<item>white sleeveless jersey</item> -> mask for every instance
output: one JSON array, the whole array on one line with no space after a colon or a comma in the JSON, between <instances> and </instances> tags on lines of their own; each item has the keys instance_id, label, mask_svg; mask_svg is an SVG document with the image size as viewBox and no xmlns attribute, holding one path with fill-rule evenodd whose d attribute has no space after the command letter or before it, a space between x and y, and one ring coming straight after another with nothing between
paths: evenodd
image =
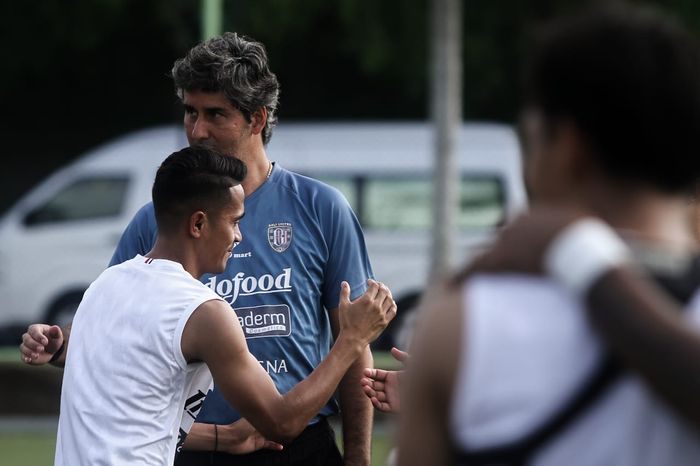
<instances>
[{"instance_id":1,"label":"white sleeveless jersey","mask_svg":"<svg viewBox=\"0 0 700 466\"><path fill-rule=\"evenodd\" d=\"M465 451L500 446L519 439L531 432L569 400L575 390L581 386L598 363L602 348L578 300L548 280L522 276L484 276L474 277L465 284L463 298L466 311L462 332L462 345L451 413L451 422L454 445ZM625 375L585 412L533 457L533 464L539 466L668 466L700 465L700 438L653 395L635 375ZM688 318L695 325L700 325L700 300L696 294L689 304Z\"/></svg>"},{"instance_id":2,"label":"white sleeveless jersey","mask_svg":"<svg viewBox=\"0 0 700 466\"><path fill-rule=\"evenodd\" d=\"M179 263L138 257L104 271L86 292L73 321L62 386L60 416L55 458L55 465L172 465L179 438L188 431L211 383L211 375L203 363L187 364L181 350L181 338L184 327L192 312L204 302L220 298L211 290L187 273Z\"/></svg>"}]
</instances>

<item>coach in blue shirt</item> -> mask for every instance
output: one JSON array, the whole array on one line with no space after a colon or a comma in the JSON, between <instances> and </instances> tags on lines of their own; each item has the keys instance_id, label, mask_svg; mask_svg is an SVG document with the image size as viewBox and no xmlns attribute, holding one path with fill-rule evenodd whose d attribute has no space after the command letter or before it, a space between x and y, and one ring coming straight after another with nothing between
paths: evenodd
<instances>
[{"instance_id":1,"label":"coach in blue shirt","mask_svg":"<svg viewBox=\"0 0 700 466\"><path fill-rule=\"evenodd\" d=\"M362 294L372 273L360 226L344 197L336 190L320 182L288 171L268 159L265 150L275 124L279 90L277 79L268 67L266 53L262 44L233 33L226 33L196 46L182 59L175 62L172 73L177 92L185 107L184 126L189 143L212 145L222 152L236 156L247 164L248 174L243 184L246 214L240 224L244 239L235 249L226 269L221 275L203 277L203 281L234 307L251 350L283 393L308 376L328 352L338 324L337 310L341 280L350 282L352 299ZM337 404L333 402L327 405L300 438L281 452L263 450L243 458L224 454L185 452L175 464L210 464L254 464L280 461L279 455L286 455L293 465L330 465L342 462L325 417L339 412ZM343 417L345 464L369 464L372 411L359 385L363 367L371 363L371 354L368 350L348 373L340 387L340 404L348 415ZM152 204L147 204L133 219L121 239L112 261L118 263L149 250L156 233ZM240 417L215 388L207 398L192 429L190 442L212 438L211 449L220 434L212 425L228 425Z\"/></svg>"}]
</instances>

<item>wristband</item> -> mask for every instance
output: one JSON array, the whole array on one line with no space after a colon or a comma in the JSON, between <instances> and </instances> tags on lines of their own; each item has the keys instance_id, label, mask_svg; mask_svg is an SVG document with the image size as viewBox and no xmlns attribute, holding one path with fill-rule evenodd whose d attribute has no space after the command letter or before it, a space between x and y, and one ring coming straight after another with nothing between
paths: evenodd
<instances>
[{"instance_id":1,"label":"wristband","mask_svg":"<svg viewBox=\"0 0 700 466\"><path fill-rule=\"evenodd\" d=\"M57 351L53 354L49 361L49 363L54 363L63 353L65 349L65 338L64 341Z\"/></svg>"},{"instance_id":2,"label":"wristband","mask_svg":"<svg viewBox=\"0 0 700 466\"><path fill-rule=\"evenodd\" d=\"M564 229L554 240L545 254L545 268L550 276L576 295L581 296L585 295L591 285L607 271L622 264L629 262L629 252L626 246L618 236L605 224L601 221L587 218L575 222Z\"/></svg>"},{"instance_id":3,"label":"wristband","mask_svg":"<svg viewBox=\"0 0 700 466\"><path fill-rule=\"evenodd\" d=\"M214 424L215 439L214 442L214 452L217 452L218 450L218 428L217 424Z\"/></svg>"}]
</instances>

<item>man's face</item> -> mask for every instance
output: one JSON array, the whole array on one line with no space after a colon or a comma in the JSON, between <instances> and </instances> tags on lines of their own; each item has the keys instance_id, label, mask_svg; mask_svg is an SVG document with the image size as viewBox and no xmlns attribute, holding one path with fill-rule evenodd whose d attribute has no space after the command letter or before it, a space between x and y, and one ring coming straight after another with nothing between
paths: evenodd
<instances>
[{"instance_id":1,"label":"man's face","mask_svg":"<svg viewBox=\"0 0 700 466\"><path fill-rule=\"evenodd\" d=\"M251 125L239 110L233 107L223 92L184 91L183 102L185 110L184 117L184 126L189 145L205 145L227 155L234 155L240 158L246 158L252 140Z\"/></svg>"},{"instance_id":2,"label":"man's face","mask_svg":"<svg viewBox=\"0 0 700 466\"><path fill-rule=\"evenodd\" d=\"M241 185L229 188L230 200L223 208L208 212L205 228L202 239L200 252L204 273L220 273L224 271L233 249L243 239L239 227L239 223L244 214L244 192Z\"/></svg>"}]
</instances>

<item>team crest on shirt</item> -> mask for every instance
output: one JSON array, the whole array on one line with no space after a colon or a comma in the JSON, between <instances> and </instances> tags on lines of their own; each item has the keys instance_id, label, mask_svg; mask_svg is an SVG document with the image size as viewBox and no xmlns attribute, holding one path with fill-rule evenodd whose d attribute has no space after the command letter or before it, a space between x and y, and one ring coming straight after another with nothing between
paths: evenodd
<instances>
[{"instance_id":1,"label":"team crest on shirt","mask_svg":"<svg viewBox=\"0 0 700 466\"><path fill-rule=\"evenodd\" d=\"M268 225L268 242L272 249L279 253L284 252L290 246L292 239L292 223L281 222L283 223L274 223Z\"/></svg>"}]
</instances>

